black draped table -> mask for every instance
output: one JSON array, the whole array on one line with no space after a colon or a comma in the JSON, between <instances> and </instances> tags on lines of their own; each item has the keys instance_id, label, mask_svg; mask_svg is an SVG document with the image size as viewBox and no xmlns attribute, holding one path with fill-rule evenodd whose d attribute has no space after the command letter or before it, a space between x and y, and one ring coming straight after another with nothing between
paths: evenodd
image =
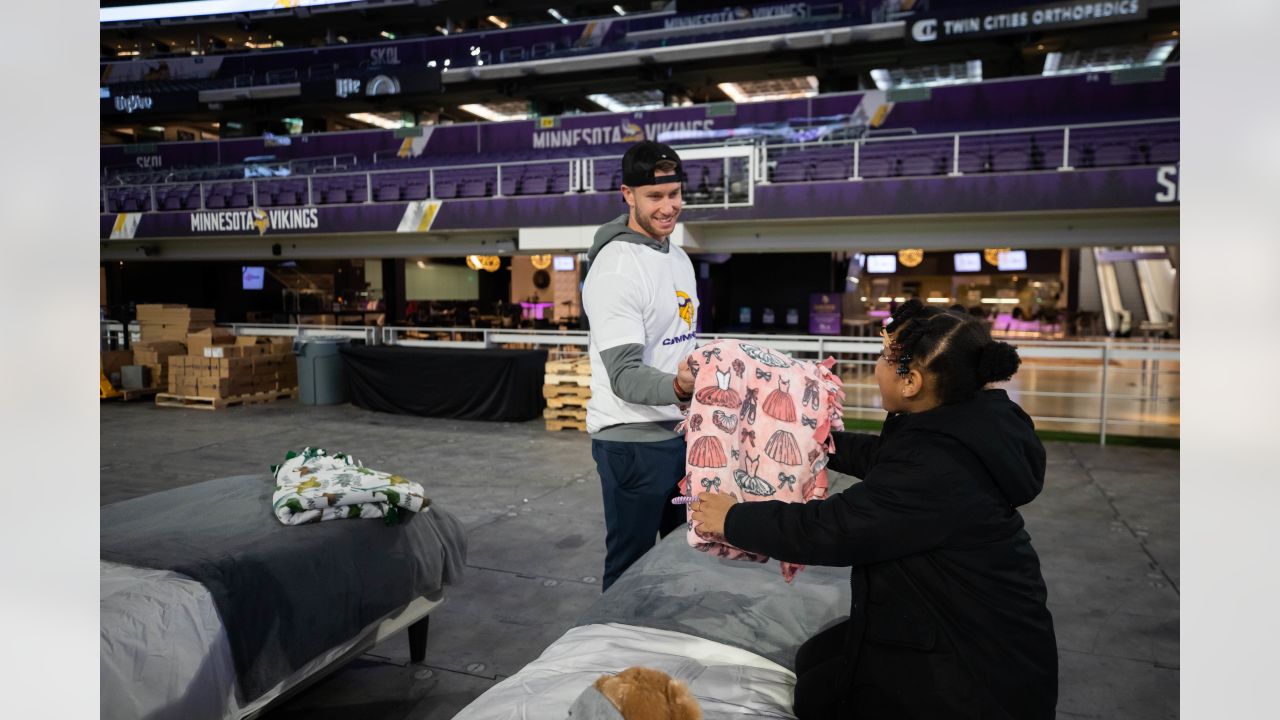
<instances>
[{"instance_id":1,"label":"black draped table","mask_svg":"<svg viewBox=\"0 0 1280 720\"><path fill-rule=\"evenodd\" d=\"M506 421L526 421L540 416L545 403L542 394L547 350L465 349L398 347L343 346L341 350L352 403L359 407L376 411L471 420Z\"/></svg>"}]
</instances>

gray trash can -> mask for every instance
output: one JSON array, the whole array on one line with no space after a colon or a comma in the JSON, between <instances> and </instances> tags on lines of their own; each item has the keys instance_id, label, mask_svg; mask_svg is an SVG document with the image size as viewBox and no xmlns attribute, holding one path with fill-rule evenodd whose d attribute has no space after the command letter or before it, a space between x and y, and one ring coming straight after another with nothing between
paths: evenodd
<instances>
[{"instance_id":1,"label":"gray trash can","mask_svg":"<svg viewBox=\"0 0 1280 720\"><path fill-rule=\"evenodd\" d=\"M348 396L344 367L339 348L351 341L347 337L315 336L295 340L294 349L298 365L298 379L301 405L329 405L347 402Z\"/></svg>"}]
</instances>

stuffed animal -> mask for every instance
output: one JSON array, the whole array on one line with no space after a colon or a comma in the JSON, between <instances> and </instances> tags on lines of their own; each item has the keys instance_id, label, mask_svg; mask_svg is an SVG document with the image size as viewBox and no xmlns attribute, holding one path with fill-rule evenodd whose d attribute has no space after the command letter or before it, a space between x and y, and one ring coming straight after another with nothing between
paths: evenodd
<instances>
[{"instance_id":1,"label":"stuffed animal","mask_svg":"<svg viewBox=\"0 0 1280 720\"><path fill-rule=\"evenodd\" d=\"M696 700L685 684L658 670L641 667L631 667L615 675L602 676L580 696L570 709L568 717L574 720L693 720L702 720L702 712Z\"/></svg>"}]
</instances>

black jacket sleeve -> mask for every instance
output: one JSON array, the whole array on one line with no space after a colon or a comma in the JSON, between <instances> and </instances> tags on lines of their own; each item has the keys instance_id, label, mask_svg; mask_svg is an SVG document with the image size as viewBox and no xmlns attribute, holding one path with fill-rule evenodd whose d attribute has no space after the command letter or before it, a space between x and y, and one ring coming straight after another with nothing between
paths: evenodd
<instances>
[{"instance_id":1,"label":"black jacket sleeve","mask_svg":"<svg viewBox=\"0 0 1280 720\"><path fill-rule=\"evenodd\" d=\"M827 467L834 471L860 478L865 478L867 472L870 468L880 444L880 436L867 434L835 431L831 434L835 445L835 451L829 455Z\"/></svg>"},{"instance_id":2,"label":"black jacket sleeve","mask_svg":"<svg viewBox=\"0 0 1280 720\"><path fill-rule=\"evenodd\" d=\"M922 451L886 457L882 454L865 480L830 498L800 504L776 501L740 503L731 508L725 520L725 538L734 546L784 561L813 565L846 566L881 562L923 552L944 545L955 525L953 497L960 472L941 455Z\"/></svg>"}]
</instances>

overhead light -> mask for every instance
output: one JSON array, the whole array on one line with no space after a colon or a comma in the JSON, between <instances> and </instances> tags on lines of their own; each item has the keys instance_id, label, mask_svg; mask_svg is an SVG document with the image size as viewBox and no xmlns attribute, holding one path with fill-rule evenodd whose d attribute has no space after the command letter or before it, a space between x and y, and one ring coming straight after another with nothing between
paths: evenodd
<instances>
[{"instance_id":1,"label":"overhead light","mask_svg":"<svg viewBox=\"0 0 1280 720\"><path fill-rule=\"evenodd\" d=\"M982 60L971 60L965 62L922 66L910 68L878 68L870 70L870 75L879 90L935 87L977 82L981 82L983 78Z\"/></svg>"},{"instance_id":2,"label":"overhead light","mask_svg":"<svg viewBox=\"0 0 1280 720\"><path fill-rule=\"evenodd\" d=\"M446 36L450 34L448 29L442 26L437 25L435 28L437 31Z\"/></svg>"},{"instance_id":3,"label":"overhead light","mask_svg":"<svg viewBox=\"0 0 1280 720\"><path fill-rule=\"evenodd\" d=\"M469 49L469 54L474 57L478 57L480 55L481 51L480 47L476 46L471 46Z\"/></svg>"},{"instance_id":4,"label":"overhead light","mask_svg":"<svg viewBox=\"0 0 1280 720\"><path fill-rule=\"evenodd\" d=\"M126 50L117 52L117 56L136 56L140 55L140 52L136 50Z\"/></svg>"},{"instance_id":5,"label":"overhead light","mask_svg":"<svg viewBox=\"0 0 1280 720\"><path fill-rule=\"evenodd\" d=\"M986 304L1019 304L1020 300L1016 298L981 298L981 303Z\"/></svg>"},{"instance_id":6,"label":"overhead light","mask_svg":"<svg viewBox=\"0 0 1280 720\"><path fill-rule=\"evenodd\" d=\"M1159 43L1104 47L1066 53L1054 52L1046 54L1042 75L1046 76L1087 73L1110 72L1135 68L1160 66L1166 61L1178 45L1178 40L1166 40Z\"/></svg>"},{"instance_id":7,"label":"overhead light","mask_svg":"<svg viewBox=\"0 0 1280 720\"><path fill-rule=\"evenodd\" d=\"M818 95L818 79L814 76L801 76L799 77L783 78L735 83L729 82L718 84L719 89L737 103L742 103L794 99L812 98Z\"/></svg>"},{"instance_id":8,"label":"overhead light","mask_svg":"<svg viewBox=\"0 0 1280 720\"><path fill-rule=\"evenodd\" d=\"M590 101L611 112L628 112L664 108L662 90L651 90L643 91L608 94L589 94L587 97Z\"/></svg>"},{"instance_id":9,"label":"overhead light","mask_svg":"<svg viewBox=\"0 0 1280 720\"><path fill-rule=\"evenodd\" d=\"M553 18L557 20L563 24L567 24L569 21L559 12L554 8L549 8L548 12Z\"/></svg>"},{"instance_id":10,"label":"overhead light","mask_svg":"<svg viewBox=\"0 0 1280 720\"><path fill-rule=\"evenodd\" d=\"M932 303L950 303L952 298L945 297L930 297L925 301Z\"/></svg>"},{"instance_id":11,"label":"overhead light","mask_svg":"<svg viewBox=\"0 0 1280 720\"><path fill-rule=\"evenodd\" d=\"M418 260L416 265L420 268L425 269L426 267L426 263L422 260Z\"/></svg>"},{"instance_id":12,"label":"overhead light","mask_svg":"<svg viewBox=\"0 0 1280 720\"><path fill-rule=\"evenodd\" d=\"M502 29L507 29L510 24L493 15L489 15L486 19L491 23Z\"/></svg>"},{"instance_id":13,"label":"overhead light","mask_svg":"<svg viewBox=\"0 0 1280 720\"><path fill-rule=\"evenodd\" d=\"M496 104L469 104L461 105L459 109L484 119L497 122L528 119L527 103L518 101Z\"/></svg>"},{"instance_id":14,"label":"overhead light","mask_svg":"<svg viewBox=\"0 0 1280 720\"><path fill-rule=\"evenodd\" d=\"M161 126L151 126L147 129L154 132L159 132L164 133L165 128Z\"/></svg>"},{"instance_id":15,"label":"overhead light","mask_svg":"<svg viewBox=\"0 0 1280 720\"><path fill-rule=\"evenodd\" d=\"M336 39L340 42L345 44L349 42L346 36L342 35L338 35Z\"/></svg>"},{"instance_id":16,"label":"overhead light","mask_svg":"<svg viewBox=\"0 0 1280 720\"><path fill-rule=\"evenodd\" d=\"M427 62L427 67L432 68L436 67L438 63L434 60L432 60Z\"/></svg>"},{"instance_id":17,"label":"overhead light","mask_svg":"<svg viewBox=\"0 0 1280 720\"><path fill-rule=\"evenodd\" d=\"M891 302L894 300L892 297L884 296L878 298L878 302L884 303Z\"/></svg>"},{"instance_id":18,"label":"overhead light","mask_svg":"<svg viewBox=\"0 0 1280 720\"><path fill-rule=\"evenodd\" d=\"M405 126L403 119L395 119L373 113L361 112L348 114L347 117L351 119L385 129L397 129Z\"/></svg>"},{"instance_id":19,"label":"overhead light","mask_svg":"<svg viewBox=\"0 0 1280 720\"><path fill-rule=\"evenodd\" d=\"M448 68L449 67L451 63L450 59L446 58L443 62L443 67Z\"/></svg>"},{"instance_id":20,"label":"overhead light","mask_svg":"<svg viewBox=\"0 0 1280 720\"><path fill-rule=\"evenodd\" d=\"M389 39L395 40L396 36L395 34L384 30L379 33L382 37Z\"/></svg>"},{"instance_id":21,"label":"overhead light","mask_svg":"<svg viewBox=\"0 0 1280 720\"><path fill-rule=\"evenodd\" d=\"M625 16L626 14L625 10L619 5L616 4L611 7L619 16ZM1175 33L1176 35L1176 30Z\"/></svg>"}]
</instances>

